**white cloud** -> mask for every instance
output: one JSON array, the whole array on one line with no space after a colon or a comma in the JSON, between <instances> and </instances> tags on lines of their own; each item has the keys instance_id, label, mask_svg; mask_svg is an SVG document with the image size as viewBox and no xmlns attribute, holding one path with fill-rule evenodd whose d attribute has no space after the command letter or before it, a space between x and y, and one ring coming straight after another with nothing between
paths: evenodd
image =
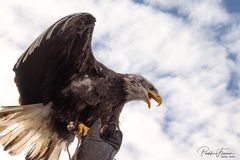
<instances>
[{"instance_id":1,"label":"white cloud","mask_svg":"<svg viewBox=\"0 0 240 160\"><path fill-rule=\"evenodd\" d=\"M29 0L17 1L2 0L1 4L0 17L2 21L0 28L0 73L1 77L0 86L0 99L1 105L9 105L17 103L18 92L13 81L14 75L12 71L12 67L19 56L38 35L46 28L60 18L68 14L78 12L91 12L97 19L93 39L94 44L99 44L94 51L95 56L103 63L119 72L141 73L154 82L164 98L164 106L160 108L154 108L149 111L144 103L129 103L123 111L121 118L121 126L124 134L123 145L116 158L125 160L136 159L143 160L176 159L189 160L194 159L199 160L204 159L195 152L199 146L208 145L213 148L226 147L234 149L239 156L240 152L237 148L239 143L240 128L238 124L240 120L239 97L232 96L227 89L232 71L240 73L235 67L239 67L239 24L230 14L226 12L220 1L216 0L202 1L177 1L147 0L145 4L135 4L129 0L117 1L108 0L104 2L94 1L54 1L45 1L33 2ZM221 25L229 25L227 32L222 36L220 41L215 38L219 33L214 30ZM153 8L157 5L165 9L177 8L180 16ZM228 58L229 52L236 54L238 59L234 62ZM188 17L184 19L181 14ZM15 158L5 157L10 160Z\"/></svg>"},{"instance_id":2,"label":"white cloud","mask_svg":"<svg viewBox=\"0 0 240 160\"><path fill-rule=\"evenodd\" d=\"M225 9L222 5L222 1L220 0L191 0L187 1L181 0L174 0L170 1L162 0L146 0L145 2L151 6L165 10L169 10L171 11L172 9L177 10L178 14L185 16L191 21L196 24L199 25L214 25L224 23L229 20L229 16Z\"/></svg>"},{"instance_id":3,"label":"white cloud","mask_svg":"<svg viewBox=\"0 0 240 160\"><path fill-rule=\"evenodd\" d=\"M226 34L225 35L223 39L222 39L224 44L225 43L230 52L237 54L237 57L239 60L240 56L240 41L238 37L240 36L240 24L236 24L234 25L230 28L228 33Z\"/></svg>"}]
</instances>

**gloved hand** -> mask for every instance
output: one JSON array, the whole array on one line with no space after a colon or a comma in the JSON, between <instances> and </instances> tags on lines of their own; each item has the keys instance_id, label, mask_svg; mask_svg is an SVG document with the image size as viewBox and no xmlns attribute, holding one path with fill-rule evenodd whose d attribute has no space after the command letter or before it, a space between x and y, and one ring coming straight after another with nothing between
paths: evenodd
<instances>
[{"instance_id":1,"label":"gloved hand","mask_svg":"<svg viewBox=\"0 0 240 160\"><path fill-rule=\"evenodd\" d=\"M110 131L112 132L108 132L107 137L105 134L103 139L102 137L101 139L100 132L101 125L101 121L99 118L92 126L89 131L87 136L82 142L77 152L74 160L113 160L114 157L120 148L122 140L122 132L114 128L115 129ZM111 124L106 128L113 128Z\"/></svg>"}]
</instances>

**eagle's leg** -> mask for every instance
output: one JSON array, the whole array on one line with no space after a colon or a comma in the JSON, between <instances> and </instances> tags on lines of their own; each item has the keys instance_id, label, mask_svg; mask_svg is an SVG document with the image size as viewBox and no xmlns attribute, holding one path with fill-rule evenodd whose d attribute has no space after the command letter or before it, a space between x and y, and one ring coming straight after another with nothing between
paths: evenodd
<instances>
[{"instance_id":1,"label":"eagle's leg","mask_svg":"<svg viewBox=\"0 0 240 160\"><path fill-rule=\"evenodd\" d=\"M82 136L80 135L86 136L88 134L89 128L82 123L79 123L78 126L78 136Z\"/></svg>"},{"instance_id":2,"label":"eagle's leg","mask_svg":"<svg viewBox=\"0 0 240 160\"><path fill-rule=\"evenodd\" d=\"M67 125L67 129L71 132L75 134L77 134L78 137L82 136L86 136L88 132L89 128L82 123L80 122L81 123L77 122L71 122L73 121L69 122L68 127Z\"/></svg>"}]
</instances>

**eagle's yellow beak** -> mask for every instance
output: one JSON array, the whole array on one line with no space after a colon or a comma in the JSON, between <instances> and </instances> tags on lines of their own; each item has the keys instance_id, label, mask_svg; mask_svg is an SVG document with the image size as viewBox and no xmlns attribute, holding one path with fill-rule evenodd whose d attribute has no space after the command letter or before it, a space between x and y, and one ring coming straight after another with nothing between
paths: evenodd
<instances>
[{"instance_id":1,"label":"eagle's yellow beak","mask_svg":"<svg viewBox=\"0 0 240 160\"><path fill-rule=\"evenodd\" d=\"M157 91L149 91L148 94L148 98L147 102L149 110L151 108L151 104L150 99L154 99L158 104L157 106L160 106L162 102L162 98L161 97Z\"/></svg>"}]
</instances>

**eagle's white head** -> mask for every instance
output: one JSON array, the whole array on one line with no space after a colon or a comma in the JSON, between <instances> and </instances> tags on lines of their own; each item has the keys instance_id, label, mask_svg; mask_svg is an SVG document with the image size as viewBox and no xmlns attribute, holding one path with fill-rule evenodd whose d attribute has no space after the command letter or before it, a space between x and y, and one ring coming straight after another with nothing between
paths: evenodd
<instances>
[{"instance_id":1,"label":"eagle's white head","mask_svg":"<svg viewBox=\"0 0 240 160\"><path fill-rule=\"evenodd\" d=\"M158 106L161 105L162 101L162 99L157 90L152 83L143 77L139 75L133 74L128 74L124 77L125 83L125 89L127 93L127 101L137 100L141 100L145 101L148 105L149 109L151 106L150 99L154 99L158 104Z\"/></svg>"}]
</instances>

